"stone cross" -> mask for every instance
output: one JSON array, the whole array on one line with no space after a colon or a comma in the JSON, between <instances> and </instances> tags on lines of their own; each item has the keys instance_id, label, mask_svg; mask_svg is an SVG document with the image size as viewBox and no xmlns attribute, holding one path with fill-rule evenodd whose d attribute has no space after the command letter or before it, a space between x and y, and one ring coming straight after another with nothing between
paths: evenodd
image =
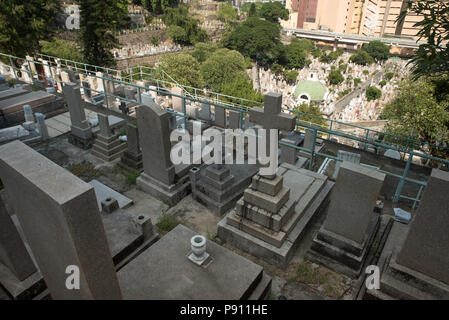
<instances>
[{"instance_id":1,"label":"stone cross","mask_svg":"<svg viewBox=\"0 0 449 320\"><path fill-rule=\"evenodd\" d=\"M262 126L264 130L268 130L267 134L266 145L266 155L272 158L277 157L277 151L275 154L271 154L270 150L270 146L269 129L274 129L278 130L291 131L295 129L296 123L296 116L287 114L282 112L282 95L275 93L269 93L265 95L264 108L255 107L250 109L250 118L251 122ZM266 178L275 178L271 174L270 176L266 176Z\"/></svg>"}]
</instances>

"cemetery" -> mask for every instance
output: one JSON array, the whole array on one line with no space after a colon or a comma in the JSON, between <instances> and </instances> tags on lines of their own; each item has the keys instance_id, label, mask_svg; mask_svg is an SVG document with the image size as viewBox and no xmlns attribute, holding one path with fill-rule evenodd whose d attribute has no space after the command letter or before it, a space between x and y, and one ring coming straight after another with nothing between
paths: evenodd
<instances>
[{"instance_id":1,"label":"cemetery","mask_svg":"<svg viewBox=\"0 0 449 320\"><path fill-rule=\"evenodd\" d=\"M250 108L200 91L193 92L175 83L124 79L115 70L104 68L89 72L65 62L30 57L24 69L1 65L0 102L15 115L15 122L6 121L0 135L0 299L11 300L77 299L96 300L158 300L181 299L191 300L332 299L449 299L448 208L446 193L449 177L447 160L431 157L422 151L377 139L375 130L354 126L347 130L317 126L302 120L301 115L292 108L300 100L318 102L322 111L343 127L348 122L377 119L378 104L366 100L364 84L380 82L385 68L402 69L402 62L389 61L383 66L361 67L353 65L352 76L363 78L363 84L338 100L339 93L349 88L346 82L330 91L325 81L331 68L316 60L300 73L298 85L273 85L275 77L263 69L258 70L264 102ZM202 133L198 142L203 152L215 142L207 138L213 131L220 134L213 139L225 139L226 135L243 141L243 164L229 164L223 160L240 152L234 143L211 155L221 160L214 163L198 162L175 164L171 152L184 151L192 160L194 140L172 141L171 134ZM368 266L379 266L381 289L365 287ZM252 158L252 151L262 149L275 168ZM73 290L68 283L72 270L77 270L80 289ZM382 88L385 101L391 98L393 84ZM275 131L277 140L264 139L264 130ZM438 162L434 167L415 158ZM10 78L21 84L9 87ZM30 86L48 89L32 91Z\"/></svg>"}]
</instances>

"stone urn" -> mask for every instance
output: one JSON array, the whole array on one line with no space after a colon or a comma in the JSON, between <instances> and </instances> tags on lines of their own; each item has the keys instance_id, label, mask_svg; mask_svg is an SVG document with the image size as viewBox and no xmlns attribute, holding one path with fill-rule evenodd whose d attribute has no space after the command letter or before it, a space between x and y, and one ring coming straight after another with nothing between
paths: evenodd
<instances>
[{"instance_id":1,"label":"stone urn","mask_svg":"<svg viewBox=\"0 0 449 320\"><path fill-rule=\"evenodd\" d=\"M197 235L191 238L191 249L193 254L191 258L197 261L203 261L207 258L206 251L206 240L205 236Z\"/></svg>"}]
</instances>

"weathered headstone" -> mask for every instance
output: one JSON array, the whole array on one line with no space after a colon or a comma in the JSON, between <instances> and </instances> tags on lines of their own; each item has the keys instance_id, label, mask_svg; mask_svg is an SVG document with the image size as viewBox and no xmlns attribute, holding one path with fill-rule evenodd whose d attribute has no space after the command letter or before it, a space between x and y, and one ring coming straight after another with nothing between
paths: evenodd
<instances>
[{"instance_id":1,"label":"weathered headstone","mask_svg":"<svg viewBox=\"0 0 449 320\"><path fill-rule=\"evenodd\" d=\"M0 174L12 206L19 220L37 263L51 294L54 299L121 299L121 293L102 223L93 187L84 182L66 170L60 167L21 142L16 141L0 147ZM80 290L70 290L66 285L68 276L67 272L69 265L79 270Z\"/></svg>"},{"instance_id":2,"label":"weathered headstone","mask_svg":"<svg viewBox=\"0 0 449 320\"><path fill-rule=\"evenodd\" d=\"M447 192L449 185L449 172L433 169L412 222L408 225L398 222L394 222L379 258L378 264L381 268L380 290L367 290L366 294L369 298L384 299L429 300L449 300L449 258L448 254L449 234L449 199Z\"/></svg>"},{"instance_id":3,"label":"weathered headstone","mask_svg":"<svg viewBox=\"0 0 449 320\"><path fill-rule=\"evenodd\" d=\"M47 126L45 122L45 115L41 113L36 113L35 115L36 117L37 129L41 137L41 140L45 141L49 139L50 138L49 135Z\"/></svg>"},{"instance_id":4,"label":"weathered headstone","mask_svg":"<svg viewBox=\"0 0 449 320\"><path fill-rule=\"evenodd\" d=\"M215 106L215 115L214 124L221 127L226 128L227 124L226 108Z\"/></svg>"},{"instance_id":5,"label":"weathered headstone","mask_svg":"<svg viewBox=\"0 0 449 320\"><path fill-rule=\"evenodd\" d=\"M388 149L384 154L384 156L390 158L400 160L401 158L401 154L397 151L396 150Z\"/></svg>"},{"instance_id":6,"label":"weathered headstone","mask_svg":"<svg viewBox=\"0 0 449 320\"><path fill-rule=\"evenodd\" d=\"M303 143L302 147L306 149L311 150L313 147L314 134L314 130L307 128L305 134L304 142ZM300 151L299 154L299 155L303 157L308 158L310 157L310 151L308 152L304 151Z\"/></svg>"},{"instance_id":7,"label":"weathered headstone","mask_svg":"<svg viewBox=\"0 0 449 320\"><path fill-rule=\"evenodd\" d=\"M334 172L332 176L332 180L336 180L338 176L340 168L341 165L343 161L347 161L356 164L360 164L361 156L360 154L356 153L349 152L342 150L338 150L338 157L341 161L336 161Z\"/></svg>"},{"instance_id":8,"label":"weathered headstone","mask_svg":"<svg viewBox=\"0 0 449 320\"><path fill-rule=\"evenodd\" d=\"M113 133L109 123L109 117L106 115L98 114L98 119L100 128L100 132L98 133L96 138L92 147L92 154L99 158L109 162L118 158L121 156L126 148L126 144L119 139L117 135Z\"/></svg>"},{"instance_id":9,"label":"weathered headstone","mask_svg":"<svg viewBox=\"0 0 449 320\"><path fill-rule=\"evenodd\" d=\"M128 168L135 170L139 170L139 171L143 168L142 159L142 153L140 148L139 137L137 126L133 124L128 122L126 126L127 144L127 149L124 153L121 159L121 164Z\"/></svg>"},{"instance_id":10,"label":"weathered headstone","mask_svg":"<svg viewBox=\"0 0 449 320\"><path fill-rule=\"evenodd\" d=\"M169 121L169 114L154 102L147 105L142 105L137 108L137 119L139 131L139 137L142 151L144 171L137 180L137 185L147 192L158 198L171 204L177 203L187 194L189 185L188 174L183 177L177 175L175 168L170 158L171 147Z\"/></svg>"},{"instance_id":11,"label":"weathered headstone","mask_svg":"<svg viewBox=\"0 0 449 320\"><path fill-rule=\"evenodd\" d=\"M375 212L376 201L385 179L385 174L348 162L343 162L331 197L326 220L314 240L310 253L311 257L320 262L331 260L339 262L338 267L340 271L352 277L357 277L360 273L365 262L368 251L379 226L379 214Z\"/></svg>"},{"instance_id":12,"label":"weathered headstone","mask_svg":"<svg viewBox=\"0 0 449 320\"><path fill-rule=\"evenodd\" d=\"M65 98L68 106L70 115L71 123L71 132L69 136L69 142L75 145L84 149L87 149L91 147L93 138L91 128L86 118L84 110L82 103L83 103L80 91L80 87L73 83L66 83L63 89Z\"/></svg>"},{"instance_id":13,"label":"weathered headstone","mask_svg":"<svg viewBox=\"0 0 449 320\"><path fill-rule=\"evenodd\" d=\"M172 107L175 111L183 113L183 99L179 97L176 97L178 96L182 96L183 94L183 89L179 87L174 87L171 89L171 93L176 95L178 95L176 96L172 96Z\"/></svg>"},{"instance_id":14,"label":"weathered headstone","mask_svg":"<svg viewBox=\"0 0 449 320\"><path fill-rule=\"evenodd\" d=\"M232 110L230 110L229 113L229 123L228 127L231 129L240 129L240 122L241 116L240 112Z\"/></svg>"},{"instance_id":15,"label":"weathered headstone","mask_svg":"<svg viewBox=\"0 0 449 320\"><path fill-rule=\"evenodd\" d=\"M202 103L201 105L201 109L199 112L198 116L200 120L209 121L211 120L211 115L210 104L206 103Z\"/></svg>"}]
</instances>

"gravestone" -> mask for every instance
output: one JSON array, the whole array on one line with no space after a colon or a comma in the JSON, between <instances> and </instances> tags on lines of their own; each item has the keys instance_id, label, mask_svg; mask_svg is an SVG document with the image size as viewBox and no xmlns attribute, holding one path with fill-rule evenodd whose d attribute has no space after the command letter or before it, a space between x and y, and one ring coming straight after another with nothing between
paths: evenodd
<instances>
[{"instance_id":1,"label":"gravestone","mask_svg":"<svg viewBox=\"0 0 449 320\"><path fill-rule=\"evenodd\" d=\"M144 171L137 180L137 185L145 191L159 199L172 205L177 203L188 193L190 185L187 173L189 168L182 168L182 170L177 170L171 161L170 156L171 149L169 119L169 114L154 102L147 105L142 105L137 108L137 120L139 131L139 139L142 151Z\"/></svg>"},{"instance_id":2,"label":"gravestone","mask_svg":"<svg viewBox=\"0 0 449 320\"><path fill-rule=\"evenodd\" d=\"M12 206L19 220L37 263L53 299L121 299L121 294L118 282L97 204L94 189L89 185L21 142L16 141L0 147L0 174ZM68 266L77 266L80 276L80 290L69 290L66 286L66 280L68 276L66 272Z\"/></svg>"},{"instance_id":3,"label":"gravestone","mask_svg":"<svg viewBox=\"0 0 449 320\"><path fill-rule=\"evenodd\" d=\"M36 117L37 129L41 138L41 140L45 141L49 139L50 138L49 135L47 126L45 122L45 115L41 113L36 113L35 115Z\"/></svg>"},{"instance_id":4,"label":"gravestone","mask_svg":"<svg viewBox=\"0 0 449 320\"><path fill-rule=\"evenodd\" d=\"M384 156L390 158L394 159L399 160L401 159L401 155L398 151L390 149L388 149L384 154Z\"/></svg>"},{"instance_id":5,"label":"gravestone","mask_svg":"<svg viewBox=\"0 0 449 320\"><path fill-rule=\"evenodd\" d=\"M216 106L215 105L214 124L217 126L224 128L226 128L227 124L227 122L226 109L222 107Z\"/></svg>"},{"instance_id":6,"label":"gravestone","mask_svg":"<svg viewBox=\"0 0 449 320\"><path fill-rule=\"evenodd\" d=\"M299 242L302 233L314 215L324 204L332 185L327 183L327 177L285 164L275 171L265 175L258 174L252 177L252 185L244 191L242 198L238 200L236 206L218 225L218 236L223 240L239 248L278 266L285 267L292 256ZM265 108L251 108L250 113L252 122L262 125L264 129L280 129L291 132L296 126L296 116L282 113L282 95L271 93L265 96ZM270 152L269 156L277 161L277 153ZM270 142L267 138L267 150L270 150Z\"/></svg>"},{"instance_id":7,"label":"gravestone","mask_svg":"<svg viewBox=\"0 0 449 320\"><path fill-rule=\"evenodd\" d=\"M356 153L349 152L342 150L338 150L338 157L341 161L336 161L334 172L331 179L335 181L337 178L339 173L340 167L343 161L347 161L356 164L360 164L361 156L360 154Z\"/></svg>"},{"instance_id":8,"label":"gravestone","mask_svg":"<svg viewBox=\"0 0 449 320\"><path fill-rule=\"evenodd\" d=\"M199 119L205 121L210 121L211 119L211 115L210 104L206 103L203 102L201 105L201 109L198 114Z\"/></svg>"},{"instance_id":9,"label":"gravestone","mask_svg":"<svg viewBox=\"0 0 449 320\"><path fill-rule=\"evenodd\" d=\"M100 130L95 139L92 148L92 155L109 162L121 157L121 156L126 148L126 143L120 140L117 134L113 134L112 130L109 123L109 116L98 113L98 118Z\"/></svg>"},{"instance_id":10,"label":"gravestone","mask_svg":"<svg viewBox=\"0 0 449 320\"><path fill-rule=\"evenodd\" d=\"M71 122L71 132L69 135L69 142L81 148L85 149L89 149L92 145L93 137L91 128L86 118L80 91L80 87L73 83L66 83L63 89L64 93L65 99L67 103L69 110Z\"/></svg>"},{"instance_id":11,"label":"gravestone","mask_svg":"<svg viewBox=\"0 0 449 320\"><path fill-rule=\"evenodd\" d=\"M368 290L367 296L379 299L449 300L449 258L448 254L449 234L449 199L447 195L449 184L449 173L433 168L417 210L411 223L407 225L398 222L394 222L379 259L378 265L383 267L381 274L380 290Z\"/></svg>"},{"instance_id":12,"label":"gravestone","mask_svg":"<svg viewBox=\"0 0 449 320\"><path fill-rule=\"evenodd\" d=\"M348 162L343 162L340 167L340 172L337 178L336 185L332 193L326 219L320 230L314 239L309 255L312 259L322 263L328 267L352 277L358 277L363 269L369 249L379 226L379 214L375 211L376 201L385 179L385 174Z\"/></svg>"},{"instance_id":13,"label":"gravestone","mask_svg":"<svg viewBox=\"0 0 449 320\"><path fill-rule=\"evenodd\" d=\"M314 130L307 128L305 134L304 142L303 143L302 147L306 149L310 150L313 148L314 134ZM302 151L300 151L299 154L301 157L310 158L310 152Z\"/></svg>"},{"instance_id":14,"label":"gravestone","mask_svg":"<svg viewBox=\"0 0 449 320\"><path fill-rule=\"evenodd\" d=\"M126 126L127 145L127 149L121 158L121 165L129 169L141 171L143 167L142 158L142 153L140 148L139 137L137 126L129 122L128 122Z\"/></svg>"},{"instance_id":15,"label":"gravestone","mask_svg":"<svg viewBox=\"0 0 449 320\"><path fill-rule=\"evenodd\" d=\"M287 163L296 166L297 164L298 156L297 158L298 153L298 149L296 149L292 147L281 144L280 147L281 151L281 155L280 159L281 163ZM289 134L280 141L294 146L298 146L302 143L304 139L303 136L295 132Z\"/></svg>"},{"instance_id":16,"label":"gravestone","mask_svg":"<svg viewBox=\"0 0 449 320\"><path fill-rule=\"evenodd\" d=\"M229 123L228 128L233 129L240 129L240 112L232 110L230 110L229 113Z\"/></svg>"},{"instance_id":17,"label":"gravestone","mask_svg":"<svg viewBox=\"0 0 449 320\"><path fill-rule=\"evenodd\" d=\"M183 99L179 97L173 96L172 97L172 108L176 111L182 113L184 113L183 106ZM183 95L183 89L179 87L173 87L170 91L171 93L176 95L181 96Z\"/></svg>"}]
</instances>

